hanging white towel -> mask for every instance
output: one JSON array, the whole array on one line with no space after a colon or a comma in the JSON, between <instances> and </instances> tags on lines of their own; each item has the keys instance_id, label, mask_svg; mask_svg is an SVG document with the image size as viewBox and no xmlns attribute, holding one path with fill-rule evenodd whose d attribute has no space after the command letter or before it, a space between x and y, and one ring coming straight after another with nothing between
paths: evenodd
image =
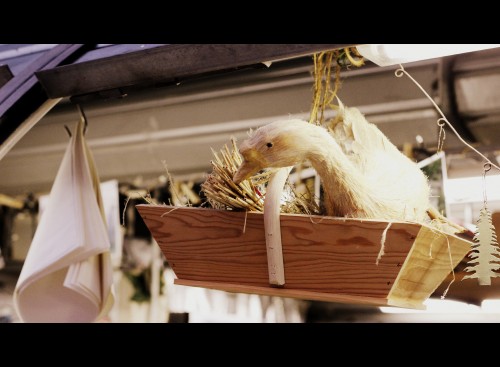
<instances>
[{"instance_id":1,"label":"hanging white towel","mask_svg":"<svg viewBox=\"0 0 500 367\"><path fill-rule=\"evenodd\" d=\"M67 148L53 185L47 206L41 218L33 239L14 293L14 302L19 315L24 322L93 322L106 315L114 302L112 287L112 268L110 254L110 242L107 233L98 176L92 155L86 143L83 132L84 122L80 120Z\"/></svg>"}]
</instances>

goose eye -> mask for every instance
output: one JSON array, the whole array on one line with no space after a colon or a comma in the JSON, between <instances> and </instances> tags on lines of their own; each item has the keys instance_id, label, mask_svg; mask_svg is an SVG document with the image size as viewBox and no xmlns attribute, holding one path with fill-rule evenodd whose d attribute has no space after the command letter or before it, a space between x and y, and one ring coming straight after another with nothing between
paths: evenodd
<instances>
[{"instance_id":1,"label":"goose eye","mask_svg":"<svg viewBox=\"0 0 500 367\"><path fill-rule=\"evenodd\" d=\"M273 145L273 143L269 142L265 145L269 148L271 148Z\"/></svg>"}]
</instances>

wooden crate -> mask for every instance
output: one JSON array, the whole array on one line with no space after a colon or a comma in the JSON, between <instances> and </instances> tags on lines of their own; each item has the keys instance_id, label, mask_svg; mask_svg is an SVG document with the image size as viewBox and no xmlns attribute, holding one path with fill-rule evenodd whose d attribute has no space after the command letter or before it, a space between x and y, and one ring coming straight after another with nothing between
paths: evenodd
<instances>
[{"instance_id":1,"label":"wooden crate","mask_svg":"<svg viewBox=\"0 0 500 367\"><path fill-rule=\"evenodd\" d=\"M385 221L366 220L304 215L282 214L280 218L286 284L281 288L271 287L269 283L263 217L263 213L225 211L211 209L157 205L137 205L138 210L176 275L175 284L202 287L220 290L316 300L376 305L389 305L414 308L423 308L423 303L471 249L471 242L452 235L448 235L424 225L402 222L392 222L386 234L385 253L377 266L376 261L381 245L382 234L390 223Z\"/></svg>"}]
</instances>

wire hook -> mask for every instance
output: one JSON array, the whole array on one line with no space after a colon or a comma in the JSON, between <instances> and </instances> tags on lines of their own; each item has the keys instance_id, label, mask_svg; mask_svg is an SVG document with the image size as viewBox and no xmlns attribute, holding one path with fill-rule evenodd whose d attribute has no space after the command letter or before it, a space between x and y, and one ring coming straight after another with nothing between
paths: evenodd
<instances>
[{"instance_id":1,"label":"wire hook","mask_svg":"<svg viewBox=\"0 0 500 367\"><path fill-rule=\"evenodd\" d=\"M486 183L486 174L491 170L492 166L493 165L489 162L485 162L483 166L483 199L485 209L487 206L487 202Z\"/></svg>"},{"instance_id":2,"label":"wire hook","mask_svg":"<svg viewBox=\"0 0 500 367\"><path fill-rule=\"evenodd\" d=\"M85 113L80 105L81 104L76 104L80 117L80 118L84 123L84 128L83 133L85 136L88 126L88 121L86 116Z\"/></svg>"},{"instance_id":3,"label":"wire hook","mask_svg":"<svg viewBox=\"0 0 500 367\"><path fill-rule=\"evenodd\" d=\"M71 139L72 135L71 131L67 125L64 125L64 127L66 131L69 136L70 140Z\"/></svg>"}]
</instances>

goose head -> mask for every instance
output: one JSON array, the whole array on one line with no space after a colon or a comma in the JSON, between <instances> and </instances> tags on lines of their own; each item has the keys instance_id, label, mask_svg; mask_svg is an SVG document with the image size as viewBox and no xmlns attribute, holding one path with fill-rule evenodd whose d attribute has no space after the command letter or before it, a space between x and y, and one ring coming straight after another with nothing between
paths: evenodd
<instances>
[{"instance_id":1,"label":"goose head","mask_svg":"<svg viewBox=\"0 0 500 367\"><path fill-rule=\"evenodd\" d=\"M310 150L305 138L310 132L310 127L318 128L302 120L280 120L261 127L254 132L251 136L240 144L239 151L244 160L233 177L233 181L237 184L255 174L265 168L272 167L276 168L292 166L305 160Z\"/></svg>"}]
</instances>

